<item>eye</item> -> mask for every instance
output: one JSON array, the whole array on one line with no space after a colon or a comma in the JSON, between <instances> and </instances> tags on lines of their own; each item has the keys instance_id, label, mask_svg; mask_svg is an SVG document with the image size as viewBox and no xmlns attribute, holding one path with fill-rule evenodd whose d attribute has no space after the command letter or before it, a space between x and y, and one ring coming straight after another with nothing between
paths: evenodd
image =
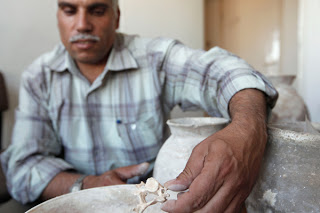
<instances>
[{"instance_id":1,"label":"eye","mask_svg":"<svg viewBox=\"0 0 320 213\"><path fill-rule=\"evenodd\" d=\"M64 6L66 7L62 7L61 9L65 15L66 14L68 16L74 15L76 12L76 8L69 6Z\"/></svg>"},{"instance_id":2,"label":"eye","mask_svg":"<svg viewBox=\"0 0 320 213\"><path fill-rule=\"evenodd\" d=\"M67 15L72 15L76 13L76 10L73 8L68 8L64 10L64 13Z\"/></svg>"},{"instance_id":3,"label":"eye","mask_svg":"<svg viewBox=\"0 0 320 213\"><path fill-rule=\"evenodd\" d=\"M98 6L96 7L90 8L90 10L89 10L92 15L97 16L102 16L106 13L106 9L108 9L104 6Z\"/></svg>"}]
</instances>

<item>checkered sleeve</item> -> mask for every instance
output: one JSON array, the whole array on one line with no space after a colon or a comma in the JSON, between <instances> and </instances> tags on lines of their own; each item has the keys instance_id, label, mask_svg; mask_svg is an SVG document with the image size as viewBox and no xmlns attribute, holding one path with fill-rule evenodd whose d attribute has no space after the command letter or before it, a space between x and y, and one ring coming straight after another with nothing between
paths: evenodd
<instances>
[{"instance_id":1,"label":"checkered sleeve","mask_svg":"<svg viewBox=\"0 0 320 213\"><path fill-rule=\"evenodd\" d=\"M206 52L202 50L193 50L179 43L175 43L168 52L168 55L164 67L166 74L166 87L165 92L167 104L172 107L178 103L183 110L203 109L212 116L222 116L226 118L230 118L228 110L228 104L232 97L238 92L244 89L252 88L257 89L263 92L267 95L268 105L270 109L274 106L278 96L277 92L270 82L262 74L255 70L241 58L223 49L216 47Z\"/></svg>"},{"instance_id":2,"label":"checkered sleeve","mask_svg":"<svg viewBox=\"0 0 320 213\"><path fill-rule=\"evenodd\" d=\"M33 78L33 74L29 72L24 72L22 79L22 85L20 89L19 105L16 111L16 120L13 132L12 143L8 148L1 156L1 160L4 171L6 174L8 189L13 198L24 204L35 201L41 194L44 189L54 176L63 170L72 169L71 165L57 157L61 154L62 148L56 135L52 124L50 120L48 110L43 101L46 88L44 82L38 78Z\"/></svg>"}]
</instances>

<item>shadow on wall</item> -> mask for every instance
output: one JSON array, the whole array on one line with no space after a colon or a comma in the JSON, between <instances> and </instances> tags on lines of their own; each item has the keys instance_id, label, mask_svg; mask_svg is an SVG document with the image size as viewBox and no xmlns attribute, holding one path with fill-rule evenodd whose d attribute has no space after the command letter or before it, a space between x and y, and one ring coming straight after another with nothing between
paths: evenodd
<instances>
[{"instance_id":1,"label":"shadow on wall","mask_svg":"<svg viewBox=\"0 0 320 213\"><path fill-rule=\"evenodd\" d=\"M4 78L0 70L0 150L2 150L2 115L4 111L8 109L8 102L7 91Z\"/></svg>"}]
</instances>

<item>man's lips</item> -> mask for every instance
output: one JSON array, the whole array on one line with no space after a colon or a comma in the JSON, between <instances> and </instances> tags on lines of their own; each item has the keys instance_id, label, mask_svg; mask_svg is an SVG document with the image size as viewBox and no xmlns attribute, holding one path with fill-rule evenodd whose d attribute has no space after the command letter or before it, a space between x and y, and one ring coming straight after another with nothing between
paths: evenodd
<instances>
[{"instance_id":1,"label":"man's lips","mask_svg":"<svg viewBox=\"0 0 320 213\"><path fill-rule=\"evenodd\" d=\"M89 40L79 40L71 43L73 44L73 45L80 49L85 50L89 49L93 47L97 41Z\"/></svg>"}]
</instances>

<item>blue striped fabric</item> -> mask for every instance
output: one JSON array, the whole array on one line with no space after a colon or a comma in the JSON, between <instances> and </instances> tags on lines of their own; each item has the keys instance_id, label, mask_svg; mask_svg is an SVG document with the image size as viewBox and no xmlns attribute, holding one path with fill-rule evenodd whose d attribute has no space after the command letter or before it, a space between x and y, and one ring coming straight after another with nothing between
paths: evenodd
<instances>
[{"instance_id":1,"label":"blue striped fabric","mask_svg":"<svg viewBox=\"0 0 320 213\"><path fill-rule=\"evenodd\" d=\"M172 108L178 103L184 111L202 108L212 116L222 116L228 118L228 102L236 92L246 88L255 88L267 93L270 107L275 104L277 93L268 80L241 59L218 47L206 52L202 50L193 50L174 40L163 38L150 39L118 34L104 71L91 85L81 74L61 43L51 52L43 55L24 71L21 84L19 105L16 111L16 120L11 145L1 156L2 165L7 176L9 190L13 197L23 203L36 200L46 186L55 175L64 170L74 169L81 173L98 175L112 169L148 161L153 162L165 138L165 123Z\"/></svg>"}]
</instances>

